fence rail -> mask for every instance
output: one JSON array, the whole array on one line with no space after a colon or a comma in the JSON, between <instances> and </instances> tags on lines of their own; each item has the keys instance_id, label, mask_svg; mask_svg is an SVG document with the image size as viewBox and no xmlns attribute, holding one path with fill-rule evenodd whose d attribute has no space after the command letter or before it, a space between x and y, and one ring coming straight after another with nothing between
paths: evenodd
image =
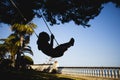
<instances>
[{"instance_id":1,"label":"fence rail","mask_svg":"<svg viewBox=\"0 0 120 80\"><path fill-rule=\"evenodd\" d=\"M112 78L120 79L120 67L60 67L58 68L60 73L65 74L74 74L78 75L91 76L101 77Z\"/></svg>"}]
</instances>

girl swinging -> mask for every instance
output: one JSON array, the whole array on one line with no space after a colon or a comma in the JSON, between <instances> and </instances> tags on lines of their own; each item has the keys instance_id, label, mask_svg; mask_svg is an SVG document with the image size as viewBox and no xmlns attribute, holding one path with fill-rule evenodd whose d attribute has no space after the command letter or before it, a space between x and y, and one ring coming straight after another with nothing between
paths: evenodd
<instances>
[{"instance_id":1,"label":"girl swinging","mask_svg":"<svg viewBox=\"0 0 120 80\"><path fill-rule=\"evenodd\" d=\"M74 40L72 37L71 40L69 42L62 44L58 45L57 47L53 48L53 44L54 36L52 33L50 38L49 35L45 32L41 32L39 35L37 42L38 48L40 50L47 55L53 58L59 57L63 56L64 52L70 47L74 45ZM49 42L50 40L50 44Z\"/></svg>"}]
</instances>

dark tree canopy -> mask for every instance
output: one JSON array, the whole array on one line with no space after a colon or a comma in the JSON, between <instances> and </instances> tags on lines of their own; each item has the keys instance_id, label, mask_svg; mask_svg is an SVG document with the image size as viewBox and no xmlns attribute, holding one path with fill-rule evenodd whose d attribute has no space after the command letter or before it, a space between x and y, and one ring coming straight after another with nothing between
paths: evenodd
<instances>
[{"instance_id":1,"label":"dark tree canopy","mask_svg":"<svg viewBox=\"0 0 120 80\"><path fill-rule=\"evenodd\" d=\"M42 13L47 22L49 22L51 25L60 23L64 23L72 21L76 24L78 25L89 26L88 23L90 19L93 19L100 14L100 12L103 7L102 5L106 3L111 2L115 3L117 7L120 7L120 1L118 0L0 0L0 23L12 24L17 23L21 23L25 24L29 22L36 16L40 18Z\"/></svg>"}]
</instances>

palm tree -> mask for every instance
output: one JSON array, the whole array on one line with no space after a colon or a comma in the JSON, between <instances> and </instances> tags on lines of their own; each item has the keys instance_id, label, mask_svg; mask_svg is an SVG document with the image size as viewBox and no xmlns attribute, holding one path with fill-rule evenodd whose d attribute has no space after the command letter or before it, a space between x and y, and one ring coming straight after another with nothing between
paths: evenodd
<instances>
[{"instance_id":1,"label":"palm tree","mask_svg":"<svg viewBox=\"0 0 120 80\"><path fill-rule=\"evenodd\" d=\"M10 52L11 56L11 59L13 62L12 66L16 65L15 64L15 55L17 54L18 61L20 62L20 58L22 53L23 55L25 51L26 52L27 50L27 52L32 54L33 56L33 53L30 47L26 45L28 44L30 39L29 39L31 34L35 31L32 29L36 28L36 25L32 23L30 23L25 25L23 24L15 24L11 26L11 30L15 32L8 37L9 38L2 40L4 39L0 39L5 42L2 44L0 44L0 51L1 57L3 53L7 53L4 51L6 51Z\"/></svg>"},{"instance_id":2,"label":"palm tree","mask_svg":"<svg viewBox=\"0 0 120 80\"><path fill-rule=\"evenodd\" d=\"M17 54L18 63L17 65L19 68L20 63L19 65L21 59L19 58L21 58L21 54L24 53L22 51L26 45L27 44L29 43L30 34L31 36L34 31L34 28L38 27L36 25L32 23L27 23L29 24L24 25L26 24L15 24L11 26L11 30L14 31L15 35L16 33L19 38L20 43L19 46Z\"/></svg>"},{"instance_id":3,"label":"palm tree","mask_svg":"<svg viewBox=\"0 0 120 80\"><path fill-rule=\"evenodd\" d=\"M3 68L2 69L9 66L12 66L12 62L14 62L14 58L13 58L14 56L13 53L15 53L14 51L16 51L16 48L15 45L13 46L14 43L13 43L13 41L16 42L14 41L15 40L13 36L13 34L8 37L7 39L0 39L0 41L2 41L2 44L0 44L0 63ZM6 54L11 53L12 58L10 57L10 55L8 55L6 56ZM13 39L14 39L14 40ZM10 59L11 58L11 59Z\"/></svg>"},{"instance_id":4,"label":"palm tree","mask_svg":"<svg viewBox=\"0 0 120 80\"><path fill-rule=\"evenodd\" d=\"M26 24L15 24L11 26L11 30L15 32L14 33L18 34L20 38L20 40L21 48L23 45L23 41L25 36L28 35L29 36L30 34L31 36L34 31L34 28L36 28L36 25L33 23L27 23L29 24L24 25Z\"/></svg>"},{"instance_id":5,"label":"palm tree","mask_svg":"<svg viewBox=\"0 0 120 80\"><path fill-rule=\"evenodd\" d=\"M17 64L16 60L18 59L15 59L15 55L19 52L20 42L20 38L16 35L18 34L13 33L15 34L11 34L7 39L0 39L0 41L4 41L0 44L0 59L3 60L4 60L4 57L7 52L9 52L11 57L11 61L14 63L10 64L14 67L15 64ZM25 56L24 52L25 53L31 53L29 54L33 55L33 53L30 46L24 46L21 51L22 51L23 56ZM25 38L25 41L24 41L26 45L29 41L28 40L28 38ZM21 62L23 62L23 60L22 59L24 59L24 58L21 58L21 59L21 61L19 62L22 66ZM25 59L25 60L32 62L34 60L27 60L29 58ZM29 64L31 63L27 63L25 64Z\"/></svg>"},{"instance_id":6,"label":"palm tree","mask_svg":"<svg viewBox=\"0 0 120 80\"><path fill-rule=\"evenodd\" d=\"M6 48L6 45L3 44L5 39L0 39L0 62L4 59L5 55L8 51Z\"/></svg>"}]
</instances>

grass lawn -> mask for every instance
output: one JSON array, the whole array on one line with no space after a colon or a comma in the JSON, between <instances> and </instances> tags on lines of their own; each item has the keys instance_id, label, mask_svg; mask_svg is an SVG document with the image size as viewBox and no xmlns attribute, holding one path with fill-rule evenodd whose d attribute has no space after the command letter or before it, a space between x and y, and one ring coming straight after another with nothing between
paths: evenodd
<instances>
[{"instance_id":1,"label":"grass lawn","mask_svg":"<svg viewBox=\"0 0 120 80\"><path fill-rule=\"evenodd\" d=\"M64 76L60 76L60 74L53 74L40 72L31 70L21 71L16 71L14 70L12 71L0 70L0 80L73 80L75 79L70 78L67 76L68 77Z\"/></svg>"}]
</instances>

